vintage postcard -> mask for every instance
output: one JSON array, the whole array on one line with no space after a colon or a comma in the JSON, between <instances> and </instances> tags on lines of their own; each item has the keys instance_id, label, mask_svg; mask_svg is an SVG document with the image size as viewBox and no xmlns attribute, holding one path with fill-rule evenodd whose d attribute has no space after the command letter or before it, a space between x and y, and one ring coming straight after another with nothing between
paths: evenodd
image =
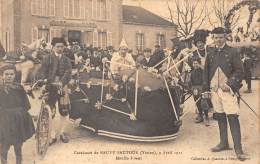
<instances>
[{"instance_id":1,"label":"vintage postcard","mask_svg":"<svg viewBox=\"0 0 260 164\"><path fill-rule=\"evenodd\" d=\"M0 0L0 159L2 164L132 164L136 163L145 164L210 164L235 164L239 163L252 164L260 164L260 117L259 112L260 60L260 2L256 0Z\"/></svg>"}]
</instances>

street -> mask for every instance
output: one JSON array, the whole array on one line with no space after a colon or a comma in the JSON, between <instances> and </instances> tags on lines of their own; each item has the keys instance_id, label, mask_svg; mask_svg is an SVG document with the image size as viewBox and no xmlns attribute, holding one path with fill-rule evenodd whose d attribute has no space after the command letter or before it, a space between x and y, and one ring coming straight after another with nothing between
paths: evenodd
<instances>
[{"instance_id":1,"label":"street","mask_svg":"<svg viewBox=\"0 0 260 164\"><path fill-rule=\"evenodd\" d=\"M195 116L194 102L192 98L187 101L185 105L183 120L183 125L180 130L177 139L170 141L155 143L144 143L125 141L98 136L81 127L75 128L72 123L68 123L68 129L71 139L69 143L65 144L59 141L49 148L44 160L40 160L37 156L35 149L35 141L33 137L24 144L23 151L23 160L25 164L59 164L82 164L91 163L95 164L122 163L127 163L131 164L135 163L164 164L177 162L185 164L196 163L224 163L236 163L254 164L260 162L260 142L259 121L253 113L248 109L242 101L241 106L240 120L242 135L242 142L243 148L249 159L244 162L240 162L236 158L234 150L230 150L217 153L211 153L210 148L215 146L219 141L219 136L217 122L211 119L209 128L202 124L194 124ZM258 88L260 81L252 81L253 94L242 94L242 97L259 113L259 88ZM14 163L15 159L12 147L9 156L10 163ZM35 113L35 109L39 108L39 103L34 103L31 113ZM229 130L229 143L232 148L233 144ZM242 93L245 89L245 84L241 91Z\"/></svg>"}]
</instances>

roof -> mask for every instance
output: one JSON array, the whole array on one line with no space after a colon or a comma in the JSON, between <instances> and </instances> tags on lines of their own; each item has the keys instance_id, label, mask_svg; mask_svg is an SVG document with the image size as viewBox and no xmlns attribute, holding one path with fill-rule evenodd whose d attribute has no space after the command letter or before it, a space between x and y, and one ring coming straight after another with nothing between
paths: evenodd
<instances>
[{"instance_id":1,"label":"roof","mask_svg":"<svg viewBox=\"0 0 260 164\"><path fill-rule=\"evenodd\" d=\"M175 24L153 13L141 7L135 6L133 6L123 5L123 22L129 24L136 24L145 25L162 26L167 26L169 27L176 26Z\"/></svg>"}]
</instances>

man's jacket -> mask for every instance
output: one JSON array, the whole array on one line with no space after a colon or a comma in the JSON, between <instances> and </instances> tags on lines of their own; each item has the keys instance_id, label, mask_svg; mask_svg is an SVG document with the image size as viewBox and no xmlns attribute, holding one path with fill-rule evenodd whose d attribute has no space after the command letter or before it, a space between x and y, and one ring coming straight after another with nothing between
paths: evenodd
<instances>
[{"instance_id":1,"label":"man's jacket","mask_svg":"<svg viewBox=\"0 0 260 164\"><path fill-rule=\"evenodd\" d=\"M52 52L44 57L42 61L42 65L41 69L43 78L47 79L49 83L50 82L54 82L55 81L55 77L58 76L63 85L64 85L68 84L71 79L72 67L70 59L64 55L63 54L60 58L55 55L54 52Z\"/></svg>"},{"instance_id":2,"label":"man's jacket","mask_svg":"<svg viewBox=\"0 0 260 164\"><path fill-rule=\"evenodd\" d=\"M218 49L214 46L210 46L208 47L208 51L205 63L204 74L204 82L203 87L204 91L209 91L210 89L211 84L213 81L213 75L214 77L214 82L216 78L219 82L220 83L225 83L229 86L230 86L233 91L238 91L241 86L241 81L243 78L243 68L241 59L237 49L231 47L226 44L223 48L219 49ZM226 76L224 77L228 80L224 81L217 77L221 77ZM221 75L216 75L218 70L221 70Z\"/></svg>"}]
</instances>

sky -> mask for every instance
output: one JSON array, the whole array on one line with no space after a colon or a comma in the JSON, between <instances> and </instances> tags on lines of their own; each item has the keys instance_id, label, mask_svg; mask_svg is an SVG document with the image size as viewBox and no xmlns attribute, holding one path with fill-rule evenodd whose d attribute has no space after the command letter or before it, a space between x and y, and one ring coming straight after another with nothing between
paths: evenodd
<instances>
[{"instance_id":1,"label":"sky","mask_svg":"<svg viewBox=\"0 0 260 164\"><path fill-rule=\"evenodd\" d=\"M170 17L169 11L167 5L167 1L168 1L172 10L175 11L176 8L174 4L174 0L123 0L123 4L126 5L130 5L139 6L144 8L166 19L169 19ZM240 15L238 24L241 26L244 26L244 28L246 27L246 23L248 19L248 15L249 13L246 7L243 7L240 11L236 12ZM206 3L207 8L209 12L208 12L209 17L211 20L215 20L216 19L215 15L213 11L213 0L207 0ZM232 8L233 5L241 1L242 0L225 0L226 5L226 9ZM208 18L207 17L201 27L204 28L206 28L210 30L213 28L208 22ZM256 28L257 24L256 25L256 20L260 14L259 10L257 15L257 13L255 14L253 22L251 26L255 28ZM200 8L201 10L202 9L202 5L199 7L198 8L199 10L196 10L199 12ZM193 0L191 1L195 2L198 0ZM178 0L176 1L180 1L182 0ZM204 0L199 0L202 1ZM220 0L215 0L218 1Z\"/></svg>"}]
</instances>

